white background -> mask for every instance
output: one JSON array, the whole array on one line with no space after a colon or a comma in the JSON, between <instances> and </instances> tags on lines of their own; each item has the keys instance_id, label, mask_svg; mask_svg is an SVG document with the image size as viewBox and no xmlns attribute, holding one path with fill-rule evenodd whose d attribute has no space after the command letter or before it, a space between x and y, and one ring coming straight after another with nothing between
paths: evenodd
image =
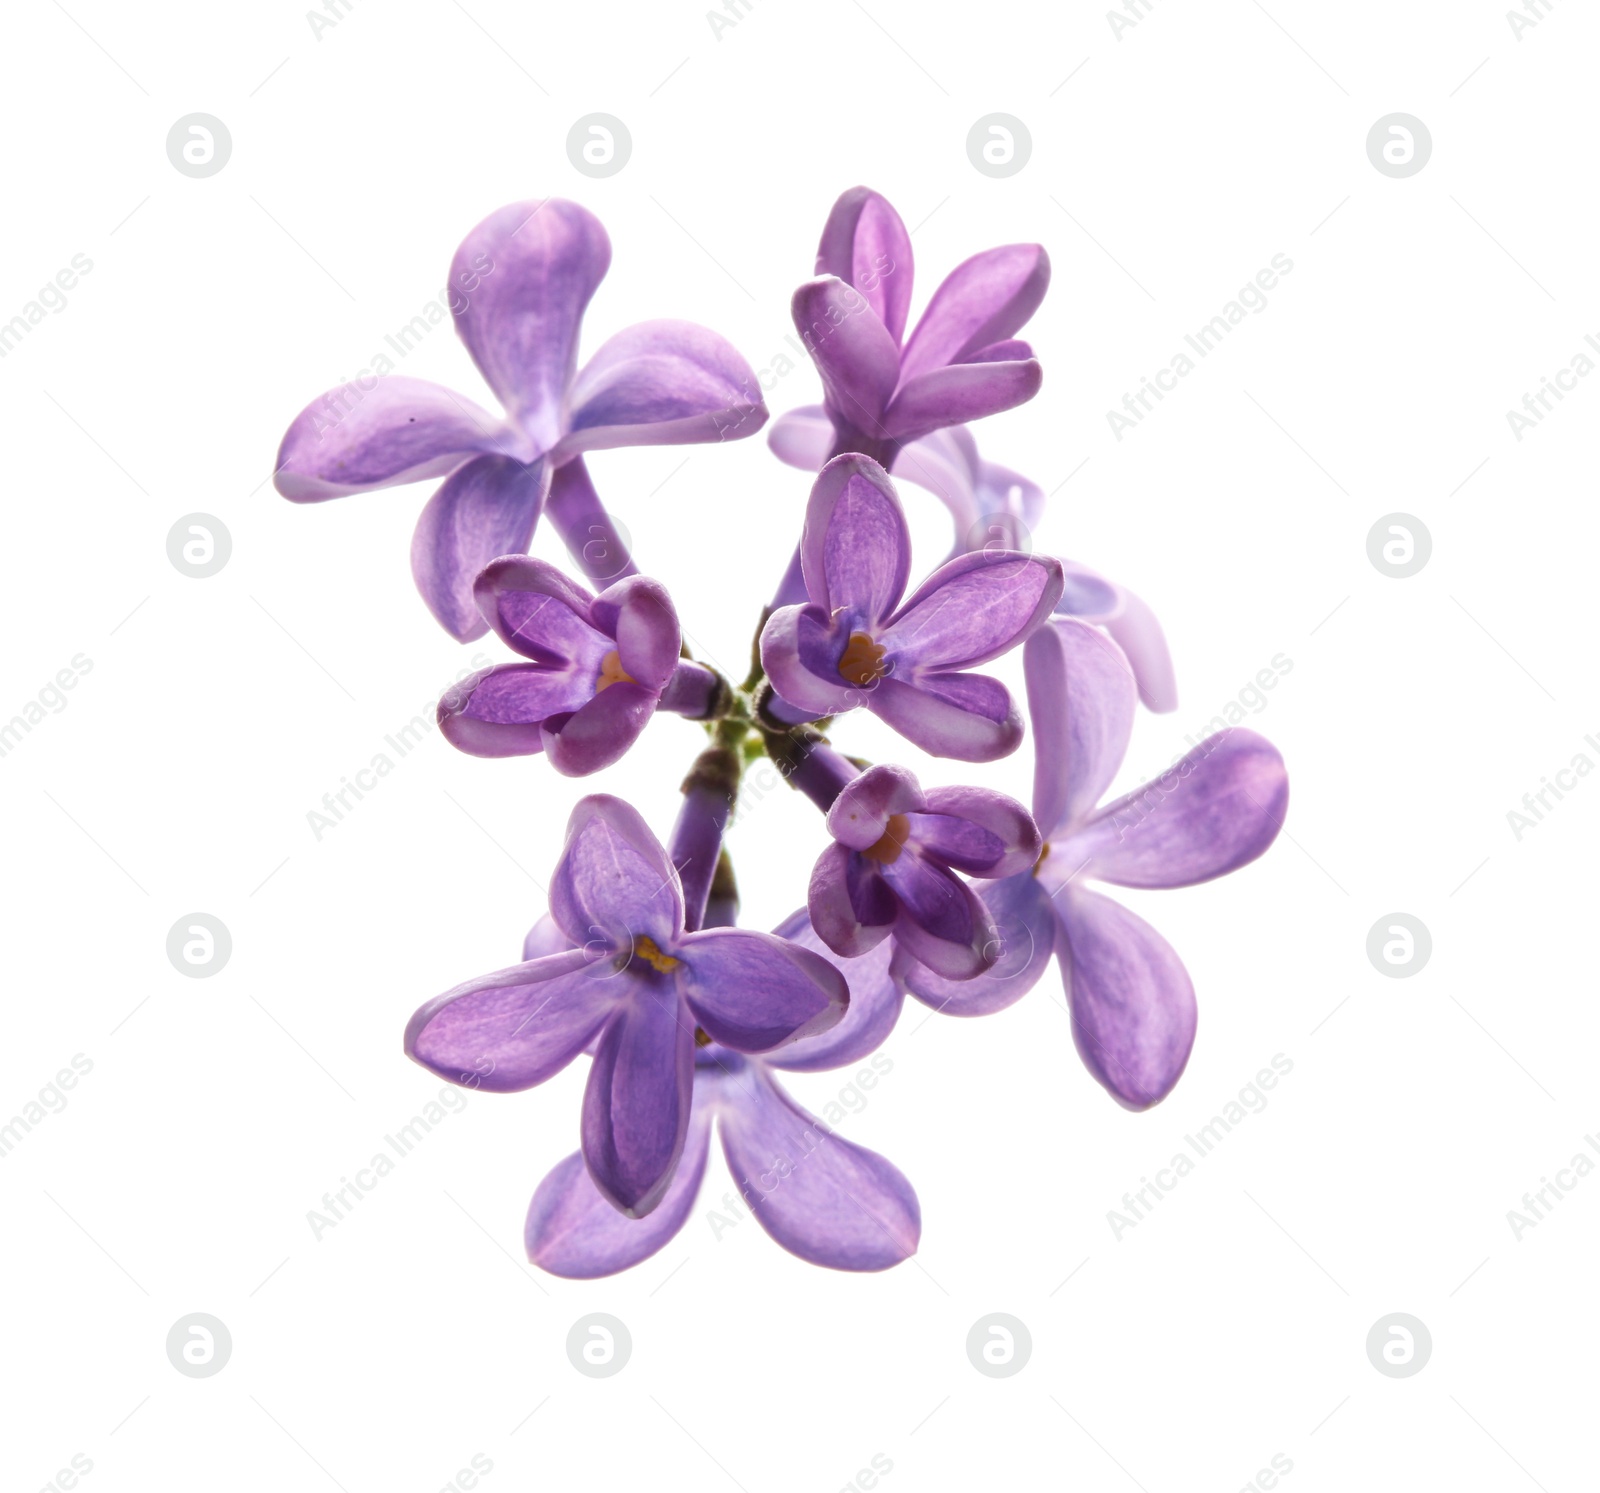
<instances>
[{"instance_id":1,"label":"white background","mask_svg":"<svg viewBox=\"0 0 1600 1493\"><path fill-rule=\"evenodd\" d=\"M1505 815L1600 732L1591 650L1595 378L1518 443L1504 415L1600 331L1594 284L1594 14L1566 0L1518 40L1500 3L1156 2L1119 40L1099 7L759 1L718 39L699 3L526 6L503 0L361 0L318 40L298 3L189 7L19 0L7 7L0 321L81 252L94 270L0 365L6 476L0 717L10 718L80 652L94 668L1 765L8 981L0 1112L14 1114L79 1052L94 1070L4 1158L4 1485L33 1491L81 1453L90 1490L255 1488L433 1493L481 1453L488 1486L836 1491L882 1453L888 1489L1238 1490L1281 1453L1289 1490L1592 1488L1597 1179L1517 1240L1505 1215L1597 1132L1591 777L1517 842ZM664 836L699 728L670 718L601 780L561 780L541 762L468 760L433 736L318 843L305 816L494 641L458 648L413 593L406 555L425 486L295 508L266 482L286 422L437 296L460 236L503 202L568 194L601 215L616 249L583 342L652 315L700 320L769 367L832 198L859 181L885 192L915 229L917 306L959 259L1001 241L1046 243L1055 280L1028 332L1047 370L1040 397L978 430L982 450L1056 490L1037 540L1139 590L1168 627L1184 702L1174 717L1140 716L1123 788L1163 766L1279 652L1294 664L1250 722L1283 749L1293 784L1288 830L1262 863L1202 889L1126 896L1183 954L1202 1003L1194 1060L1167 1104L1137 1117L1117 1108L1079 1066L1054 970L1013 1010L973 1023L908 1011L886 1049L895 1067L841 1132L892 1157L920 1191L925 1235L916 1262L863 1279L806 1267L746 1222L716 1239L704 1215L728 1182L720 1157L685 1232L650 1263L604 1283L564 1283L521 1263L521 1220L539 1177L574 1146L584 1062L528 1095L474 1097L320 1242L305 1216L439 1088L399 1052L408 1013L438 990L515 958L575 798L598 787L629 797ZM756 441L599 455L590 470L703 653L735 671L796 533L808 483ZM822 831L808 803L775 790L733 834L749 924L768 927L800 903ZM1120 444L1104 415L1279 252L1295 264L1269 301ZM1279 1052L1294 1071L1148 1219L1116 1240L1105 1215ZM865 719L837 732L847 750L1027 795L1031 750L982 770L926 761ZM235 949L215 979L184 979L165 957L167 929L195 910L223 919ZM169 1326L197 1310L228 1324L233 1358L216 1378L180 1377L163 1352ZM1030 1326L1033 1358L1015 1378L982 1378L965 1358L967 1330L995 1310ZM1422 918L1435 951L1414 979L1387 980L1366 959L1367 930L1394 910ZM198 110L226 121L234 154L209 180L180 176L164 155L171 123ZM1420 175L1391 180L1366 159L1369 126L1394 110L1423 118L1435 145ZM1370 1326L1397 1310L1429 1325L1433 1357L1415 1378L1381 1377L1363 1348ZM224 520L234 556L214 579L179 575L164 550L170 525L196 510ZM628 1323L634 1358L614 1379L575 1374L564 1337L591 1310ZM594 110L626 120L633 159L603 182L568 164L566 130ZM1027 122L1033 158L1006 181L968 164L966 131L994 110ZM1367 561L1368 528L1399 509L1432 531L1429 566L1397 582ZM462 347L443 327L405 369L488 399ZM921 570L943 557L948 523L932 497L906 490ZM767 395L774 414L818 397L806 366ZM850 1081L846 1072L792 1082L814 1108Z\"/></svg>"}]
</instances>

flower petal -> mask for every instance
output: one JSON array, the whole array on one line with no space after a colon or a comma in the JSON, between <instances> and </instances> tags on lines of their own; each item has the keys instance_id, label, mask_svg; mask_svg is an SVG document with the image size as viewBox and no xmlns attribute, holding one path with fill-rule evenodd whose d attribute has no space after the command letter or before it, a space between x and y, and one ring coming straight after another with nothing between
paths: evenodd
<instances>
[{"instance_id":1,"label":"flower petal","mask_svg":"<svg viewBox=\"0 0 1600 1493\"><path fill-rule=\"evenodd\" d=\"M491 452L514 454L521 443L503 421L440 385L400 375L389 375L365 390L355 383L342 385L313 401L292 421L278 451L274 481L279 493L295 502L314 502L448 474L471 456Z\"/></svg>"},{"instance_id":2,"label":"flower petal","mask_svg":"<svg viewBox=\"0 0 1600 1493\"><path fill-rule=\"evenodd\" d=\"M945 429L938 429L902 446L890 470L897 481L910 481L939 497L949 511L953 522L955 550L958 554L968 548L968 537L984 513L977 488L979 459L972 435L963 427L958 426Z\"/></svg>"},{"instance_id":3,"label":"flower petal","mask_svg":"<svg viewBox=\"0 0 1600 1493\"><path fill-rule=\"evenodd\" d=\"M949 274L935 293L906 346L902 366L902 386L918 376L956 362L972 352L1009 337L1022 327L1041 303L1049 283L1050 265L1046 251L1039 245L1019 244L994 248L971 257Z\"/></svg>"},{"instance_id":4,"label":"flower petal","mask_svg":"<svg viewBox=\"0 0 1600 1493\"><path fill-rule=\"evenodd\" d=\"M1126 1109L1143 1110L1165 1098L1181 1075L1193 1046L1197 1016L1193 986L1178 956L1154 929L1113 900L1073 885L1059 896L1061 935L1058 947L1077 1049L1090 1072Z\"/></svg>"},{"instance_id":5,"label":"flower petal","mask_svg":"<svg viewBox=\"0 0 1600 1493\"><path fill-rule=\"evenodd\" d=\"M739 1191L767 1233L784 1248L810 1262L842 1270L871 1271L889 1268L915 1253L920 1237L920 1208L914 1191L904 1176L883 1157L830 1133L827 1127L801 1108L757 1065L751 1065L749 1087L731 1091L725 1103L720 1128L724 1152Z\"/></svg>"},{"instance_id":6,"label":"flower petal","mask_svg":"<svg viewBox=\"0 0 1600 1493\"><path fill-rule=\"evenodd\" d=\"M1047 617L1062 593L1063 575L1059 561L1011 552L982 550L957 557L938 568L891 618L876 640L894 657L897 665L939 670L965 669L997 658L1024 640Z\"/></svg>"},{"instance_id":7,"label":"flower petal","mask_svg":"<svg viewBox=\"0 0 1600 1493\"><path fill-rule=\"evenodd\" d=\"M1089 856L1086 874L1097 879L1134 887L1171 888L1200 883L1229 873L1255 860L1272 844L1282 826L1288 803L1288 779L1281 754L1264 738L1246 729L1230 728L1205 739L1159 777L1101 809L1063 853L1074 863Z\"/></svg>"},{"instance_id":8,"label":"flower petal","mask_svg":"<svg viewBox=\"0 0 1600 1493\"><path fill-rule=\"evenodd\" d=\"M993 761L1008 755L1020 744L1023 734L1022 720L1003 684L990 677L976 674L943 673L920 676L913 686L890 677L882 679L863 701L872 712L909 740L933 755L971 762Z\"/></svg>"},{"instance_id":9,"label":"flower petal","mask_svg":"<svg viewBox=\"0 0 1600 1493\"><path fill-rule=\"evenodd\" d=\"M768 428L767 442L770 450L786 464L808 472L817 472L829 459L835 435L833 423L821 405L798 407L778 417Z\"/></svg>"},{"instance_id":10,"label":"flower petal","mask_svg":"<svg viewBox=\"0 0 1600 1493\"><path fill-rule=\"evenodd\" d=\"M606 1027L597 1046L584 1097L581 1128L583 1155L595 1187L610 1204L635 1220L651 1213L666 1194L684 1147L691 1110L694 1074L694 1027L669 981L647 977L629 981L635 998Z\"/></svg>"},{"instance_id":11,"label":"flower petal","mask_svg":"<svg viewBox=\"0 0 1600 1493\"><path fill-rule=\"evenodd\" d=\"M811 602L831 613L843 608L869 627L888 615L904 591L910 567L910 539L904 515L887 473L876 461L850 453L833 459L822 469L809 497L800 555Z\"/></svg>"},{"instance_id":12,"label":"flower petal","mask_svg":"<svg viewBox=\"0 0 1600 1493\"><path fill-rule=\"evenodd\" d=\"M589 951L571 948L465 982L419 1008L405 1029L404 1050L413 1060L451 1082L492 1092L515 1092L536 1085L563 1069L586 1045L613 1012L625 991L621 983L596 978Z\"/></svg>"},{"instance_id":13,"label":"flower petal","mask_svg":"<svg viewBox=\"0 0 1600 1493\"><path fill-rule=\"evenodd\" d=\"M453 688L438 705L437 718L441 732L457 749L474 756L490 758L537 754L544 750L540 726L547 716L575 712L593 695L593 680L575 677L569 670L552 670L529 662L496 666Z\"/></svg>"},{"instance_id":14,"label":"flower petal","mask_svg":"<svg viewBox=\"0 0 1600 1493\"><path fill-rule=\"evenodd\" d=\"M973 979L960 981L945 979L900 948L892 969L914 996L939 1012L956 1016L980 1016L1004 1009L1033 989L1055 951L1057 920L1049 895L1029 871L974 889L985 906L996 930L995 963Z\"/></svg>"},{"instance_id":15,"label":"flower petal","mask_svg":"<svg viewBox=\"0 0 1600 1493\"><path fill-rule=\"evenodd\" d=\"M843 958L833 953L813 929L808 910L802 907L775 930L776 935L811 951L835 964L849 985L849 1005L839 1024L824 1034L802 1039L762 1059L770 1066L792 1071L819 1071L853 1064L875 1052L891 1034L903 1004L903 988L890 972L892 945L887 939L861 958Z\"/></svg>"},{"instance_id":16,"label":"flower petal","mask_svg":"<svg viewBox=\"0 0 1600 1493\"><path fill-rule=\"evenodd\" d=\"M1033 633L1024 649L1024 668L1035 755L1033 807L1036 820L1046 839L1076 822L1094 808L1120 768L1130 740L1137 696L1131 672L1120 650L1098 629L1073 619L1059 619Z\"/></svg>"},{"instance_id":17,"label":"flower petal","mask_svg":"<svg viewBox=\"0 0 1600 1493\"><path fill-rule=\"evenodd\" d=\"M1042 847L1042 839L1036 823L1023 805L1009 796L987 788L967 786L946 786L928 790L925 814L914 823L918 842L935 851L944 862L971 876L999 880L1033 868Z\"/></svg>"},{"instance_id":18,"label":"flower petal","mask_svg":"<svg viewBox=\"0 0 1600 1493\"><path fill-rule=\"evenodd\" d=\"M610 264L610 242L598 219L574 202L554 199L513 204L496 211L470 232L452 261L450 291L457 332L491 388L540 453L548 452L560 437L567 392L574 373L581 320L589 300Z\"/></svg>"},{"instance_id":19,"label":"flower petal","mask_svg":"<svg viewBox=\"0 0 1600 1493\"><path fill-rule=\"evenodd\" d=\"M621 667L640 687L659 692L672 677L680 661L682 641L680 624L669 594L659 582L640 576L630 576L604 591L595 601L595 621L609 630L615 638Z\"/></svg>"},{"instance_id":20,"label":"flower petal","mask_svg":"<svg viewBox=\"0 0 1600 1493\"><path fill-rule=\"evenodd\" d=\"M425 601L443 628L460 641L472 641L489 630L474 600L474 582L479 571L494 557L527 549L549 484L549 470L543 460L527 465L507 456L483 455L469 460L446 479L424 508L413 536L411 560L414 579Z\"/></svg>"},{"instance_id":21,"label":"flower petal","mask_svg":"<svg viewBox=\"0 0 1600 1493\"><path fill-rule=\"evenodd\" d=\"M641 445L670 445L739 439L756 433L769 418L752 368L726 340L710 330L685 321L655 320L629 327L607 340L578 374L572 386L567 430L554 453L558 463L584 451Z\"/></svg>"},{"instance_id":22,"label":"flower petal","mask_svg":"<svg viewBox=\"0 0 1600 1493\"><path fill-rule=\"evenodd\" d=\"M684 966L678 973L679 988L700 1026L718 1043L744 1053L764 1052L829 1030L838 1024L849 1005L849 989L837 966L816 953L768 933L721 927L690 934L677 947Z\"/></svg>"},{"instance_id":23,"label":"flower petal","mask_svg":"<svg viewBox=\"0 0 1600 1493\"><path fill-rule=\"evenodd\" d=\"M872 436L881 435L881 419L901 373L899 347L862 293L832 276L803 284L793 295L791 307L795 327L822 380L828 413Z\"/></svg>"},{"instance_id":24,"label":"flower petal","mask_svg":"<svg viewBox=\"0 0 1600 1493\"><path fill-rule=\"evenodd\" d=\"M833 838L853 850L866 850L880 841L888 830L890 816L923 812L928 802L916 778L908 769L891 764L876 764L844 785L827 814L826 827Z\"/></svg>"},{"instance_id":25,"label":"flower petal","mask_svg":"<svg viewBox=\"0 0 1600 1493\"><path fill-rule=\"evenodd\" d=\"M549 1273L569 1279L592 1279L614 1274L648 1259L680 1232L701 1189L708 1158L713 1106L702 1102L697 1086L682 1155L666 1193L647 1218L631 1218L617 1210L595 1187L580 1150L564 1159L542 1180L531 1202L525 1226L525 1243L529 1259Z\"/></svg>"},{"instance_id":26,"label":"flower petal","mask_svg":"<svg viewBox=\"0 0 1600 1493\"><path fill-rule=\"evenodd\" d=\"M900 902L900 914L894 925L895 940L934 971L954 981L975 978L996 961L1001 948L989 911L968 885L950 871L913 851L884 866L881 874Z\"/></svg>"},{"instance_id":27,"label":"flower petal","mask_svg":"<svg viewBox=\"0 0 1600 1493\"><path fill-rule=\"evenodd\" d=\"M536 922L525 937L522 956L524 961L534 960L548 954L563 952L573 947L571 940L567 938L550 914L546 911Z\"/></svg>"},{"instance_id":28,"label":"flower petal","mask_svg":"<svg viewBox=\"0 0 1600 1493\"><path fill-rule=\"evenodd\" d=\"M600 943L618 953L631 950L634 939L646 935L663 951L682 932L684 912L678 876L663 847L631 804L609 795L595 794L578 801L569 818L565 845L550 885L550 911L564 933L576 944Z\"/></svg>"},{"instance_id":29,"label":"flower petal","mask_svg":"<svg viewBox=\"0 0 1600 1493\"><path fill-rule=\"evenodd\" d=\"M978 419L1016 407L1034 398L1042 384L1042 368L1037 360L959 364L934 370L902 384L882 417L882 433L898 442L911 441L936 429Z\"/></svg>"},{"instance_id":30,"label":"flower petal","mask_svg":"<svg viewBox=\"0 0 1600 1493\"><path fill-rule=\"evenodd\" d=\"M625 681L608 685L570 715L548 717L541 725L542 747L552 766L565 776L583 778L615 763L632 747L655 713L659 699L659 692Z\"/></svg>"},{"instance_id":31,"label":"flower petal","mask_svg":"<svg viewBox=\"0 0 1600 1493\"><path fill-rule=\"evenodd\" d=\"M1063 561L1064 583L1063 594L1055 609L1057 615L1072 616L1102 624L1122 609L1126 593L1088 568L1071 561Z\"/></svg>"},{"instance_id":32,"label":"flower petal","mask_svg":"<svg viewBox=\"0 0 1600 1493\"><path fill-rule=\"evenodd\" d=\"M500 639L522 656L547 664L571 661L598 666L599 658L613 645L590 621L594 597L551 563L523 554L503 554L485 566L474 579L474 600L481 614Z\"/></svg>"},{"instance_id":33,"label":"flower petal","mask_svg":"<svg viewBox=\"0 0 1600 1493\"><path fill-rule=\"evenodd\" d=\"M909 236L898 213L881 194L859 186L842 193L831 210L818 249L815 274L837 277L864 295L896 344L902 340L912 291L913 257Z\"/></svg>"},{"instance_id":34,"label":"flower petal","mask_svg":"<svg viewBox=\"0 0 1600 1493\"><path fill-rule=\"evenodd\" d=\"M1137 596L1123 588L1121 592L1122 605L1117 613L1106 622L1107 629L1129 659L1138 683L1140 696L1147 708L1158 714L1176 710L1178 701L1173 664L1163 631L1152 610Z\"/></svg>"},{"instance_id":35,"label":"flower petal","mask_svg":"<svg viewBox=\"0 0 1600 1493\"><path fill-rule=\"evenodd\" d=\"M847 635L833 628L824 610L811 604L780 607L769 616L758 641L762 668L781 697L817 717L846 711L864 702L863 691L840 677L837 664L847 642Z\"/></svg>"},{"instance_id":36,"label":"flower petal","mask_svg":"<svg viewBox=\"0 0 1600 1493\"><path fill-rule=\"evenodd\" d=\"M873 905L858 909L856 895L856 856L843 844L832 843L822 852L813 868L808 890L808 910L815 932L832 951L845 958L857 958L868 954L890 934L897 908L879 879L875 884L879 894ZM864 911L871 921L861 916Z\"/></svg>"}]
</instances>

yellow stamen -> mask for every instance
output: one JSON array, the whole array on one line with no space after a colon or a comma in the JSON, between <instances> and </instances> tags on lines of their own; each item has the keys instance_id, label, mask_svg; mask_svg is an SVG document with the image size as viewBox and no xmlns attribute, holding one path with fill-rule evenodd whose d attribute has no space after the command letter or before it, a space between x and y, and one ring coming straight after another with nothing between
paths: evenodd
<instances>
[{"instance_id":1,"label":"yellow stamen","mask_svg":"<svg viewBox=\"0 0 1600 1493\"><path fill-rule=\"evenodd\" d=\"M1043 846L1033 868L1033 874L1037 875L1038 871L1043 865L1050 853L1051 847L1047 841Z\"/></svg>"},{"instance_id":2,"label":"yellow stamen","mask_svg":"<svg viewBox=\"0 0 1600 1493\"><path fill-rule=\"evenodd\" d=\"M861 852L866 857L881 864L891 864L898 859L909 836L909 821L905 814L894 814L889 817L884 835L871 846Z\"/></svg>"},{"instance_id":3,"label":"yellow stamen","mask_svg":"<svg viewBox=\"0 0 1600 1493\"><path fill-rule=\"evenodd\" d=\"M864 687L874 683L886 674L883 661L886 650L883 646L876 644L868 633L856 631L851 634L838 665L838 674L852 685Z\"/></svg>"},{"instance_id":4,"label":"yellow stamen","mask_svg":"<svg viewBox=\"0 0 1600 1493\"><path fill-rule=\"evenodd\" d=\"M637 681L622 668L619 651L613 650L606 654L602 660L600 672L597 679L596 689L597 693L614 684L623 682L636 683Z\"/></svg>"},{"instance_id":5,"label":"yellow stamen","mask_svg":"<svg viewBox=\"0 0 1600 1493\"><path fill-rule=\"evenodd\" d=\"M680 966L681 960L663 953L652 939L647 936L641 935L634 939L633 954L658 972L668 973Z\"/></svg>"},{"instance_id":6,"label":"yellow stamen","mask_svg":"<svg viewBox=\"0 0 1600 1493\"><path fill-rule=\"evenodd\" d=\"M697 1026L694 1033L694 1043L697 1048L702 1048L710 1045L713 1039L701 1028Z\"/></svg>"}]
</instances>

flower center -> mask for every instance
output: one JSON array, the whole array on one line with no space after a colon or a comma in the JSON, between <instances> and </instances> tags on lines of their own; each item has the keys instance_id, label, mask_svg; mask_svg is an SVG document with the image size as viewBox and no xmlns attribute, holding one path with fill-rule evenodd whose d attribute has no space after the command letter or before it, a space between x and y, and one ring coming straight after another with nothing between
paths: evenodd
<instances>
[{"instance_id":1,"label":"flower center","mask_svg":"<svg viewBox=\"0 0 1600 1493\"><path fill-rule=\"evenodd\" d=\"M662 973L668 973L679 967L682 961L662 952L654 941L648 936L640 935L635 938L633 945L634 956L642 960L656 971Z\"/></svg>"},{"instance_id":2,"label":"flower center","mask_svg":"<svg viewBox=\"0 0 1600 1493\"><path fill-rule=\"evenodd\" d=\"M862 687L873 684L887 674L883 662L886 649L875 643L870 635L861 631L853 631L838 664L838 674L851 684Z\"/></svg>"},{"instance_id":3,"label":"flower center","mask_svg":"<svg viewBox=\"0 0 1600 1493\"><path fill-rule=\"evenodd\" d=\"M703 1048L710 1045L713 1039L700 1027L696 1026L694 1034L694 1043L697 1048Z\"/></svg>"},{"instance_id":4,"label":"flower center","mask_svg":"<svg viewBox=\"0 0 1600 1493\"><path fill-rule=\"evenodd\" d=\"M638 682L622 668L619 651L613 650L606 654L602 660L600 672L597 679L596 692L599 693L611 685L624 682L633 683Z\"/></svg>"},{"instance_id":5,"label":"flower center","mask_svg":"<svg viewBox=\"0 0 1600 1493\"><path fill-rule=\"evenodd\" d=\"M881 864L891 864L898 859L909 836L909 818L903 814L894 814L889 817L884 835L876 843L859 853Z\"/></svg>"},{"instance_id":6,"label":"flower center","mask_svg":"<svg viewBox=\"0 0 1600 1493\"><path fill-rule=\"evenodd\" d=\"M1045 842L1042 847L1038 857L1033 868L1033 874L1036 876L1050 853L1051 847L1049 843Z\"/></svg>"}]
</instances>

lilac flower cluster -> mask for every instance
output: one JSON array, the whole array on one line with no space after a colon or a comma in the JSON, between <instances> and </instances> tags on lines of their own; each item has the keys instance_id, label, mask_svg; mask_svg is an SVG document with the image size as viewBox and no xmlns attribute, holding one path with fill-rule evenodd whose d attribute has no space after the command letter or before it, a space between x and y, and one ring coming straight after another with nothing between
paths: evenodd
<instances>
[{"instance_id":1,"label":"lilac flower cluster","mask_svg":"<svg viewBox=\"0 0 1600 1493\"><path fill-rule=\"evenodd\" d=\"M1189 886L1240 868L1267 850L1285 817L1288 781L1280 754L1257 734L1232 729L1207 739L1152 782L1102 804L1126 753L1138 700L1155 712L1176 707L1173 668L1162 631L1145 602L1081 564L1028 550L1045 498L1029 479L981 458L966 422L1025 403L1040 389L1041 366L1019 334L1046 294L1051 266L1042 246L1013 244L975 254L942 281L908 336L914 262L903 222L883 196L855 187L836 202L792 314L823 381L824 402L775 421L768 442L783 462L817 472L795 555L760 623L751 675L737 685L688 655L668 589L635 570L588 474L585 454L617 446L739 440L768 421L747 362L717 334L681 321L645 322L616 334L578 367L579 323L611 260L606 232L582 206L553 199L502 208L471 232L452 263L457 331L504 411L498 417L442 387L399 376L325 393L294 420L279 451L277 488L300 503L441 477L416 529L411 566L423 599L445 629L464 642L492 630L516 656L457 687L438 707L442 732L459 750L483 757L544 755L559 774L587 777L623 757L661 709L703 722L708 737L665 845L629 803L592 793L574 807L544 915L527 935L519 963L461 984L419 1008L405 1030L405 1053L443 1079L490 1092L520 1092L589 1056L577 1150L539 1184L526 1219L529 1258L562 1277L604 1276L650 1257L684 1225L705 1175L714 1121L737 1186L768 1233L793 1254L830 1268L879 1271L912 1255L921 1237L917 1194L891 1162L839 1136L784 1093L776 1074L842 1067L872 1055L894 1028L906 994L952 1016L982 1016L1021 999L1056 958L1084 1066L1124 1106L1140 1110L1164 1099L1183 1072L1196 1034L1195 991L1178 956L1153 928L1088 882L1144 888ZM806 905L770 933L737 928L737 885L723 839L746 763L764 753L824 817ZM1021 647L1034 757L1032 806L981 787L923 787L907 767L845 757L827 735L851 710L866 709L927 754L972 763L1013 754L1025 736L1024 711L982 666ZM894 478L929 489L948 504L957 538L951 555L912 589L911 540ZM546 512L598 594L525 551Z\"/></svg>"}]
</instances>

